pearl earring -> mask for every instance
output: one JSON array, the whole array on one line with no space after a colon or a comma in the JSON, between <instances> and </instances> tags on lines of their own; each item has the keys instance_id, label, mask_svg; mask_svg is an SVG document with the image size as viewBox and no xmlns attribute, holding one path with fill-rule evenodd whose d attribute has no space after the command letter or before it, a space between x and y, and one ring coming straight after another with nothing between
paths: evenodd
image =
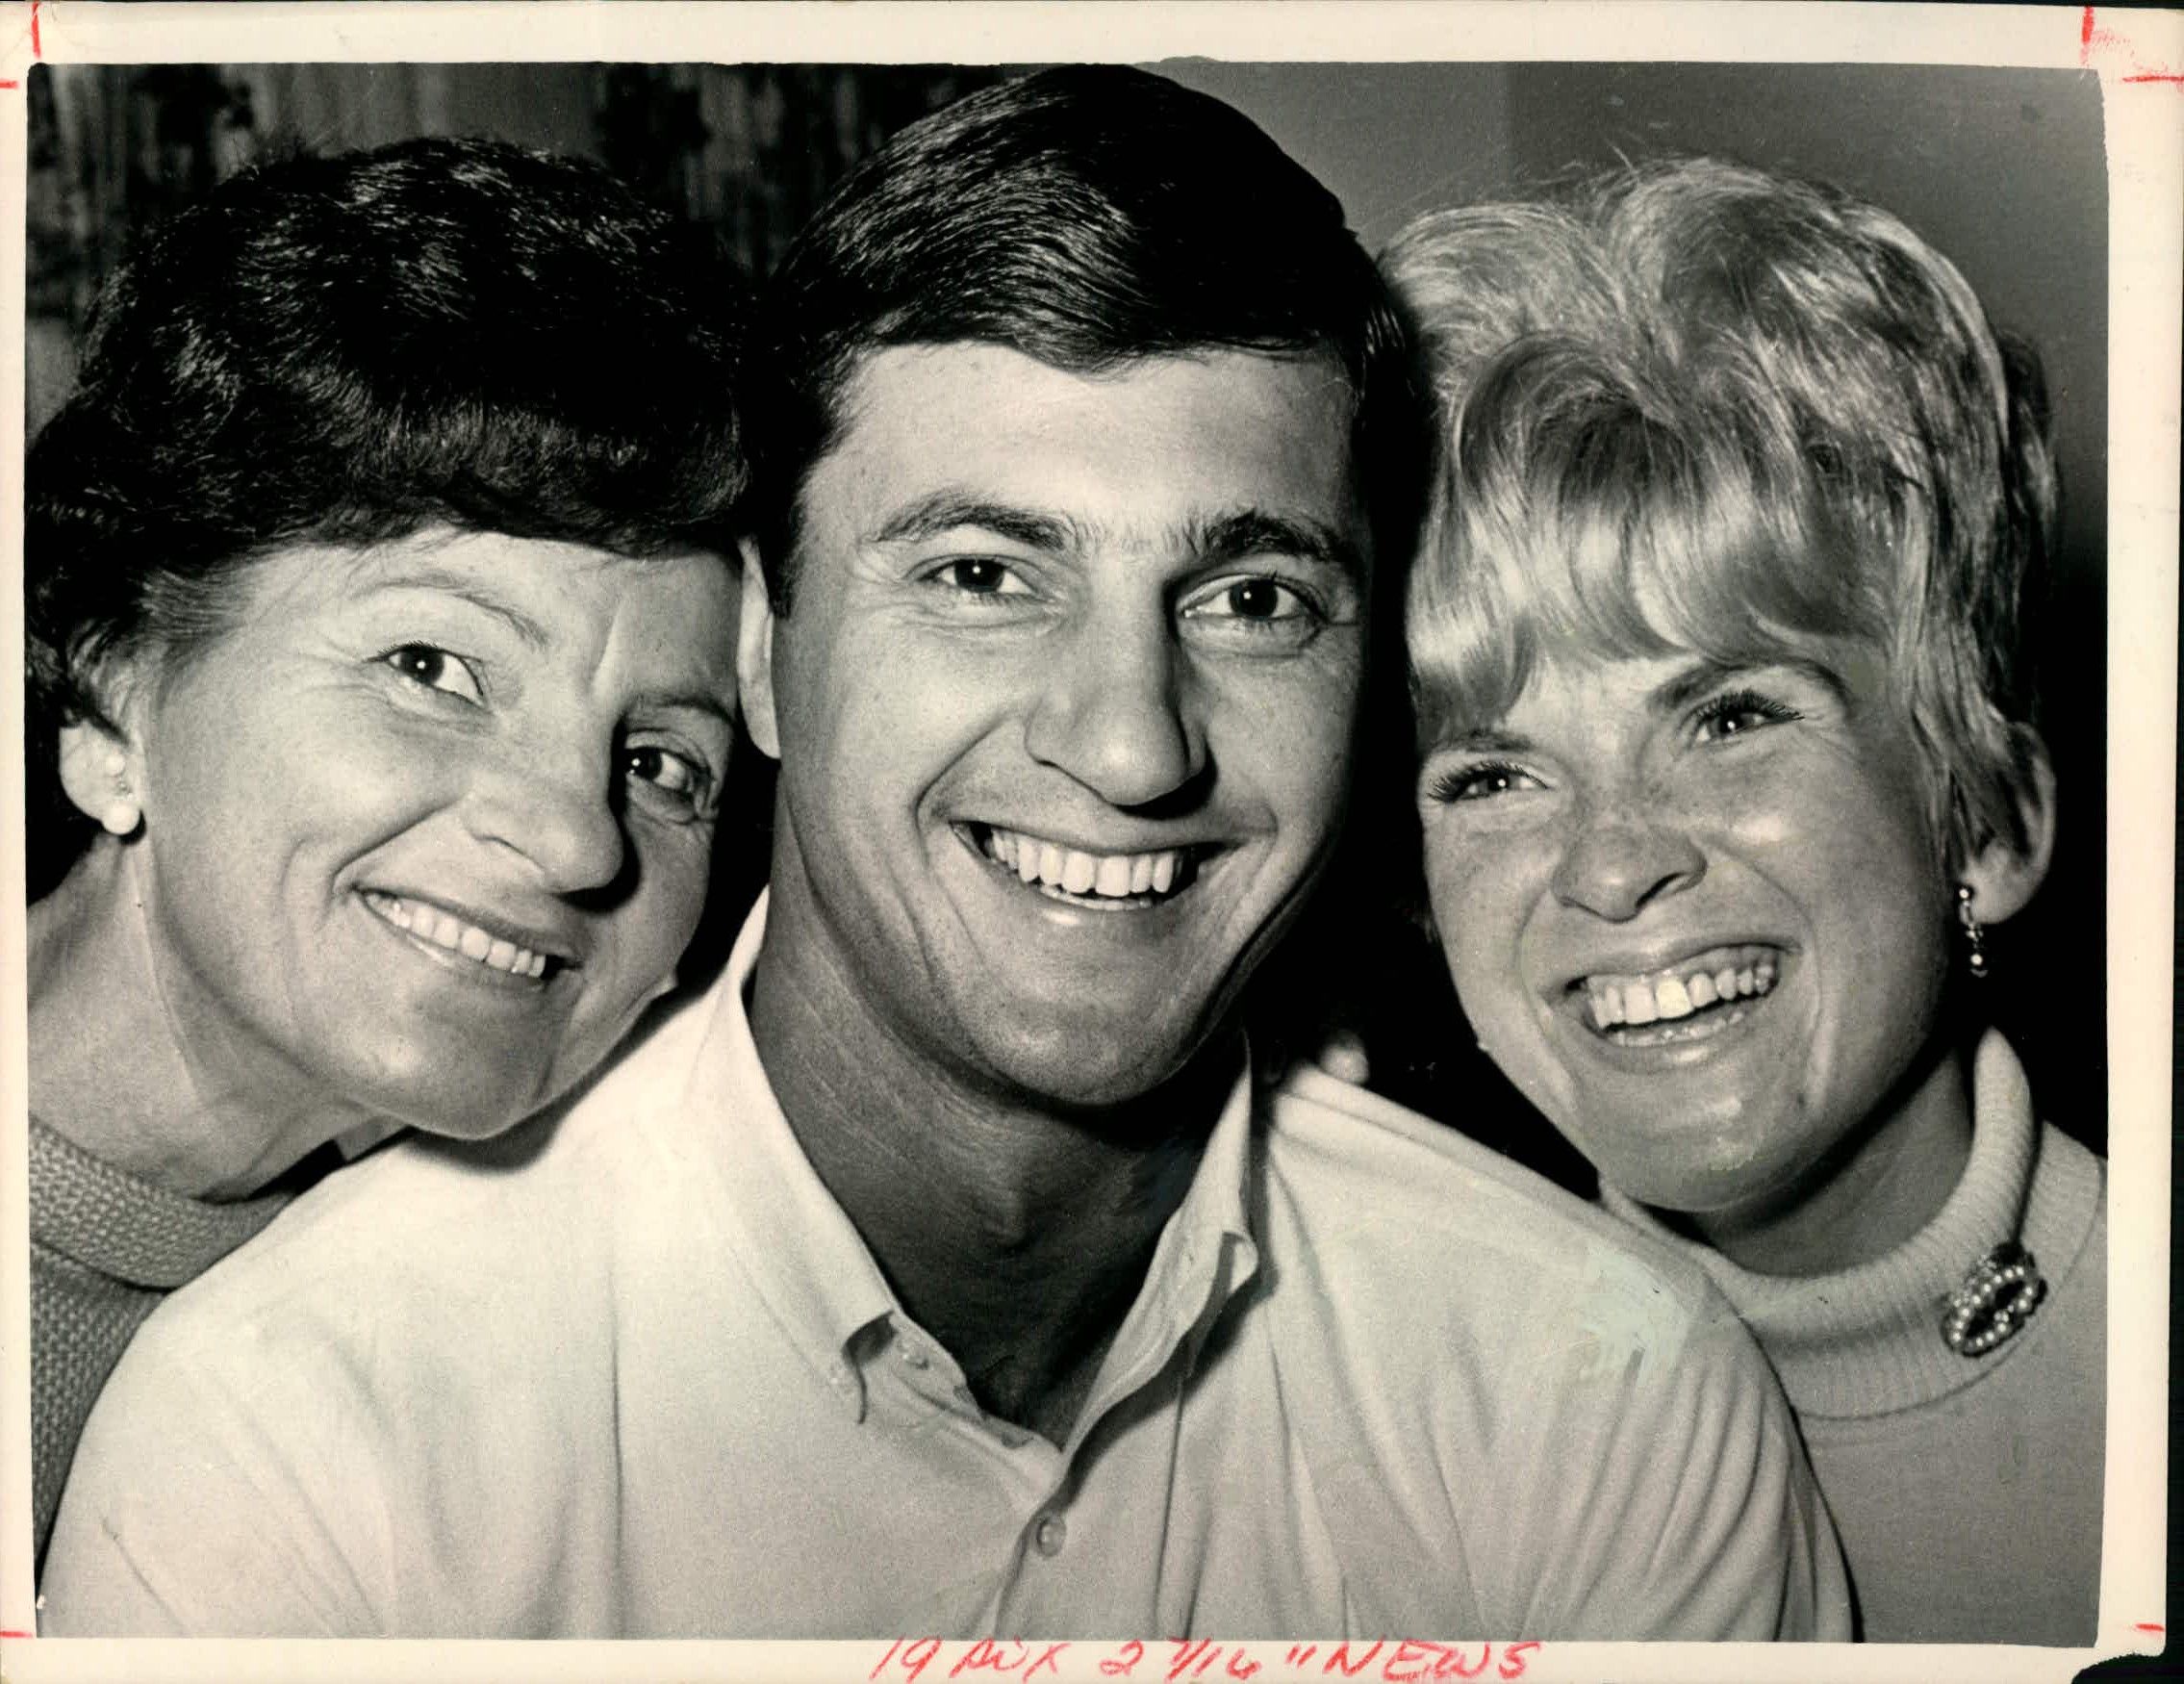
<instances>
[{"instance_id":1,"label":"pearl earring","mask_svg":"<svg viewBox=\"0 0 2184 1684\"><path fill-rule=\"evenodd\" d=\"M1957 886L1957 915L1968 945L1968 967L1974 979L1985 980L1991 973L1983 946L1983 929L1972 910L1973 889L1966 883Z\"/></svg>"},{"instance_id":2,"label":"pearl earring","mask_svg":"<svg viewBox=\"0 0 2184 1684\"><path fill-rule=\"evenodd\" d=\"M108 832L118 837L130 835L138 829L141 819L141 806L132 796L124 777L127 769L127 756L119 749L109 752L103 764L106 774L115 781L115 794L99 815L101 826Z\"/></svg>"}]
</instances>

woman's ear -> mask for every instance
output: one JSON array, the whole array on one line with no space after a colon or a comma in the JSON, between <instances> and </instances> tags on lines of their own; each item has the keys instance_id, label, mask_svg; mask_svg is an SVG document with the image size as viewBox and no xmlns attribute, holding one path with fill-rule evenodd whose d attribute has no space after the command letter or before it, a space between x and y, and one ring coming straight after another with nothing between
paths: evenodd
<instances>
[{"instance_id":1,"label":"woman's ear","mask_svg":"<svg viewBox=\"0 0 2184 1684\"><path fill-rule=\"evenodd\" d=\"M60 727L59 767L62 785L72 804L114 836L129 836L137 830L142 819L140 768L134 749L122 732L91 719L78 719Z\"/></svg>"},{"instance_id":2,"label":"woman's ear","mask_svg":"<svg viewBox=\"0 0 2184 1684\"><path fill-rule=\"evenodd\" d=\"M780 758L773 687L773 639L774 618L769 589L754 542L747 538L740 543L742 565L742 596L738 630L737 667L739 695L748 732L757 747L771 758Z\"/></svg>"},{"instance_id":3,"label":"woman's ear","mask_svg":"<svg viewBox=\"0 0 2184 1684\"><path fill-rule=\"evenodd\" d=\"M2015 726L2019 768L2012 793L2023 840L2020 845L2004 836L1990 837L1959 869L1958 880L1972 890L1971 911L1982 924L1998 924L2023 909L2044 880L2052 855L2056 822L2056 788L2052 766L2043 740L2031 727Z\"/></svg>"}]
</instances>

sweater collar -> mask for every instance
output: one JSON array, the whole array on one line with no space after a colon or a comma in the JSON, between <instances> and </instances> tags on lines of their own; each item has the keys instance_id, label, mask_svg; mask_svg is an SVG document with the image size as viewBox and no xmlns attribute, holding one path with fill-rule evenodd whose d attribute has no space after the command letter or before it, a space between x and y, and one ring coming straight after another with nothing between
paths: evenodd
<instances>
[{"instance_id":1,"label":"sweater collar","mask_svg":"<svg viewBox=\"0 0 2184 1684\"><path fill-rule=\"evenodd\" d=\"M1803 1415L1827 1417L1867 1416L1926 1403L1969 1384L2013 1348L2008 1340L1988 1355L1968 1359L1946 1345L1941 1333L1944 1300L1996 1244L2019 1239L2039 1135L2030 1092L2021 1065L2002 1035L1987 1031L1973 1056L1973 1137L1965 1171L1941 1210L1921 1231L1881 1259L1821 1276L1771 1276L1743 1269L1713 1249L1667 1230L1647 1209L1605 1185L1601 1200L1615 1214L1685 1252L1711 1274L1767 1353L1793 1406ZM2051 1268L2069 1260L2038 1258Z\"/></svg>"},{"instance_id":2,"label":"sweater collar","mask_svg":"<svg viewBox=\"0 0 2184 1684\"><path fill-rule=\"evenodd\" d=\"M85 1267L142 1289L166 1291L188 1283L263 1229L293 1195L286 1183L243 1200L221 1203L190 1198L141 1180L89 1152L33 1115L29 1120L29 1174L36 1243Z\"/></svg>"}]
</instances>

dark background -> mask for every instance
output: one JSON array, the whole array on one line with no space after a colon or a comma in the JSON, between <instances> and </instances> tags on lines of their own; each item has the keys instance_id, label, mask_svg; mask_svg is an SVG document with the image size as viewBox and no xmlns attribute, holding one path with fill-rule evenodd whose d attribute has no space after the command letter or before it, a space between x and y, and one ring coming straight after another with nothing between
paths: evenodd
<instances>
[{"instance_id":1,"label":"dark background","mask_svg":"<svg viewBox=\"0 0 2184 1684\"><path fill-rule=\"evenodd\" d=\"M1191 60L1155 66L1247 112L1342 198L1366 243L1375 249L1417 212L1549 183L1575 169L1626 158L1705 151L1832 180L1892 208L1961 266L1998 324L2037 344L2046 365L2066 494L2066 523L2051 592L2030 614L2046 681L2045 727L2063 789L2061 838L2048 886L2027 913L1992 936L1989 1004L2020 1049L2046 1114L2097 1147L2106 1144L2104 917L2107 305L2107 199L2098 81L2091 72L1915 66L1647 64L1257 64ZM298 141L325 151L426 134L484 134L600 159L648 194L716 227L752 273L762 275L831 183L896 127L1008 71L980 66L426 65L37 66L29 82L28 420L33 433L65 395L90 299L136 228L268 152ZM1582 1169L1477 1055L1434 956L1392 925L1345 955L1381 1085L1580 1186ZM753 832L735 869L757 856Z\"/></svg>"}]
</instances>

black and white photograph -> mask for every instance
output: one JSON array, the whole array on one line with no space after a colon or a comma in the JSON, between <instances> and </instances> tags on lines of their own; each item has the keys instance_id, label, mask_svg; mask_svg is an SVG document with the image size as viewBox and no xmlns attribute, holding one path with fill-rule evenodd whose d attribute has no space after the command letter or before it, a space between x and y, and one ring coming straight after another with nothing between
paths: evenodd
<instances>
[{"instance_id":1,"label":"black and white photograph","mask_svg":"<svg viewBox=\"0 0 2184 1684\"><path fill-rule=\"evenodd\" d=\"M2102 1657L2165 1649L2179 291L2184 18L2070 7L1347 7L1343 6L368 7L39 7L0 80L13 249L7 537L25 679L6 893L0 1636L11 1677L1219 1678L2071 1677ZM1994 23L1978 63L1948 49L1951 13Z\"/></svg>"}]
</instances>

